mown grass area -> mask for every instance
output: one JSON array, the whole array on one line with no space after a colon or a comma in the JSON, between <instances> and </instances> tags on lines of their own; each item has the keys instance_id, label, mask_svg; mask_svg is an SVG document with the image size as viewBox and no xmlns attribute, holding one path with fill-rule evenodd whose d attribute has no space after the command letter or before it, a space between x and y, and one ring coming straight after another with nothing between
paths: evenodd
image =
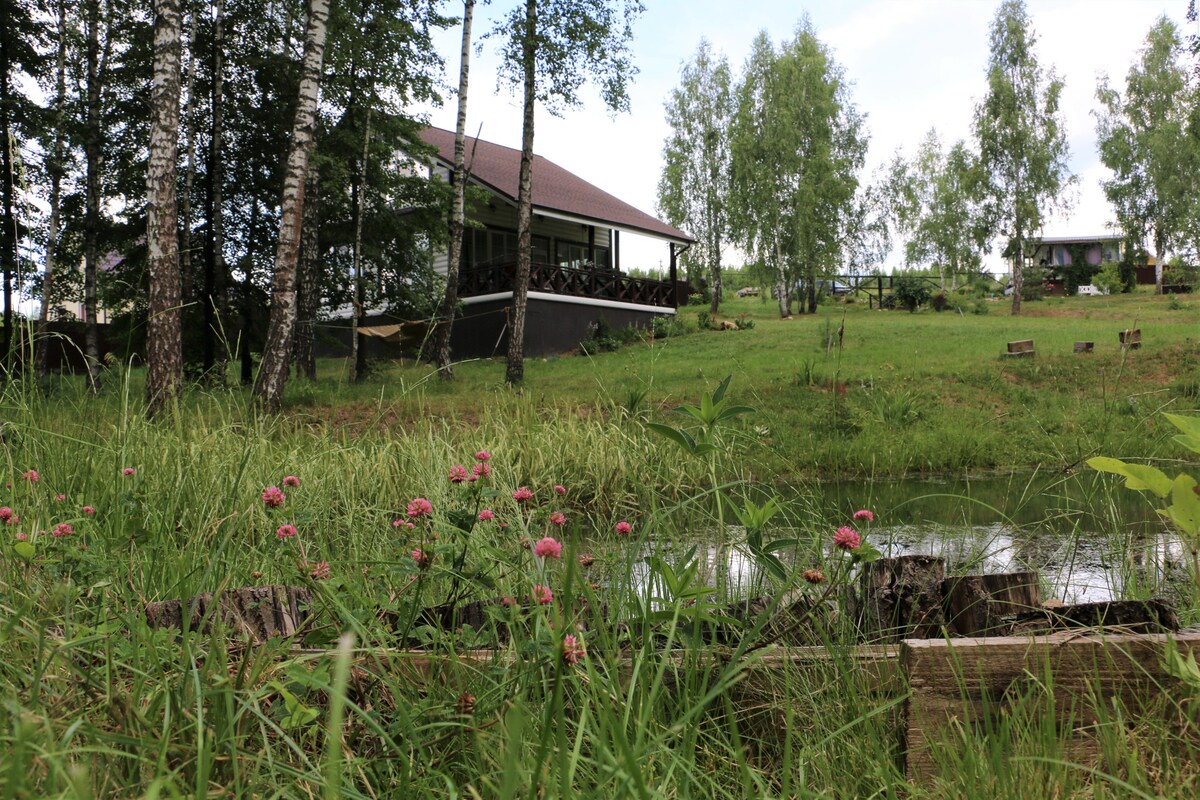
<instances>
[{"instance_id":1,"label":"mown grass area","mask_svg":"<svg viewBox=\"0 0 1200 800\"><path fill-rule=\"evenodd\" d=\"M760 409L742 431L757 443L755 473L784 479L890 475L1046 466L1064 469L1098 453L1147 458L1157 456L1167 435L1154 421L1161 410L1184 411L1200 408L1200 299L1177 301L1142 293L1132 295L1051 299L1027 304L1021 318L1010 317L1007 301L983 302L990 314L871 312L864 304L822 306L816 315L779 320L774 302L751 298L729 301L723 319L745 313L756 325L748 331L695 331L696 309L679 310L694 332L684 336L625 346L617 352L529 360L521 399L504 389L502 360L458 364L455 383L439 382L424 364L388 365L367 386L349 387L339 382L340 364L323 365L323 379L314 385L294 383L289 392L290 414L353 430L374 423L404 428L432 417L467 428L489 413L517 415L530 406L540 413L605 422L631 413L655 420L670 419L670 410L730 374L739 399ZM1031 360L1002 360L1008 340L1034 339L1038 356ZM1143 330L1143 349L1123 354L1117 332L1132 327ZM1075 355L1074 341L1094 341L1094 354ZM842 346L830 345L843 325Z\"/></svg>"},{"instance_id":2,"label":"mown grass area","mask_svg":"<svg viewBox=\"0 0 1200 800\"><path fill-rule=\"evenodd\" d=\"M1 505L19 520L0 527L0 796L20 798L138 796L353 797L1193 797L1200 791L1200 687L1176 687L1141 721L1108 706L1097 710L1100 761L1076 761L1038 680L1004 699L1009 712L985 726L946 726L933 779L909 784L903 773L898 732L905 689L884 687L853 664L854 631L838 623L816 634L831 656L825 663L766 672L755 667L767 648L769 611L734 623L719 620L734 591L706 573L709 544L753 558L752 534L789 541L784 572L763 577L756 591L778 599L789 589L830 601L851 577L849 557L829 545L835 528L848 520L820 518L799 494L780 492L778 513L741 528L767 481L836 470L873 472L1071 461L1092 447L1107 455L1179 458L1154 410L1194 408L1196 396L1179 388L1195 373L1195 310L1167 311L1163 301L1140 297L1104 299L1114 316L1092 319L1098 353L1076 358L1068 347L1082 324L1054 314L1053 300L1023 319L846 310L844 348L827 352L819 337L842 320L840 307L784 322L747 300L759 323L748 331L697 333L600 355L530 362L522 396L501 387L502 364L463 364L449 387L420 365L393 366L364 387L349 387L334 378L290 387L288 413L279 419L257 418L241 390L194 392L178 415L152 424L141 417L139 374L113 370L101 398L88 398L69 380L42 396L29 383L9 383L0 399ZM301 652L288 640L257 647L230 631L176 633L147 627L143 604L238 586L287 583L313 591L315 618ZM648 421L686 424L671 408L711 390L730 373L729 399L759 409L715 426L712 453L695 458L645 428ZM518 606L492 605L486 625L444 629L423 624L421 610L451 600L491 600L511 596ZM1128 311L1143 328L1145 349L1121 357L1114 342ZM659 562L642 558L646 545L694 542L698 530L720 533L690 556L677 546ZM1020 337L1039 342L1034 362L1000 362L1004 341ZM421 680L402 650L415 642L444 662ZM452 483L450 467L484 463L491 473L474 483ZM461 668L453 656L474 647L493 647L495 657ZM561 558L533 554L545 535L563 544ZM1107 429L1075 444L1083 414ZM409 516L409 502L428 498L432 514ZM1092 297L1058 306L1100 313ZM263 502L271 485L288 495L279 507ZM702 647L714 625L724 631L724 645ZM806 584L801 569L821 569L826 583ZM973 408L990 391L1006 406ZM1179 610L1188 622L1200 611L1193 598ZM1128 536L1120 519L1112 519L1114 544ZM933 458L959 442L956 461ZM513 495L523 485L534 493L524 504ZM922 354L925 339L943 356Z\"/></svg>"}]
</instances>

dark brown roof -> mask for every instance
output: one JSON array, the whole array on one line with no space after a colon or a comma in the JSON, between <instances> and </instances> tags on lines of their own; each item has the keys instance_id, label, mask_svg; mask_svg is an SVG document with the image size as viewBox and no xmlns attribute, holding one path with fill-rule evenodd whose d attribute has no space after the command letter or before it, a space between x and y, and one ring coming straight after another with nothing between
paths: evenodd
<instances>
[{"instance_id":1,"label":"dark brown roof","mask_svg":"<svg viewBox=\"0 0 1200 800\"><path fill-rule=\"evenodd\" d=\"M554 211L591 220L603 224L684 242L694 241L690 236L587 182L552 162L534 154L532 193L535 210ZM520 150L466 137L466 153L472 178L515 202L517 197L521 154ZM448 166L453 164L454 132L429 126L420 133L423 140L438 149L438 158Z\"/></svg>"}]
</instances>

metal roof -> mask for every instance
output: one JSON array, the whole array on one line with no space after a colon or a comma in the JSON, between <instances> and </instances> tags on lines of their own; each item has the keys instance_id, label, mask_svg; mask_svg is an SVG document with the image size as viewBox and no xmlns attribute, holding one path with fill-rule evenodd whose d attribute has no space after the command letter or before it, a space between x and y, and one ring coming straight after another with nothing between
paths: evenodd
<instances>
[{"instance_id":1,"label":"metal roof","mask_svg":"<svg viewBox=\"0 0 1200 800\"><path fill-rule=\"evenodd\" d=\"M570 216L585 222L685 244L695 241L691 236L634 207L577 176L547 159L535 154L532 175L532 198L535 213ZM465 148L471 179L515 203L518 192L521 151L467 136ZM453 165L455 132L428 126L420 132L422 140L437 149L439 161L449 168Z\"/></svg>"}]
</instances>

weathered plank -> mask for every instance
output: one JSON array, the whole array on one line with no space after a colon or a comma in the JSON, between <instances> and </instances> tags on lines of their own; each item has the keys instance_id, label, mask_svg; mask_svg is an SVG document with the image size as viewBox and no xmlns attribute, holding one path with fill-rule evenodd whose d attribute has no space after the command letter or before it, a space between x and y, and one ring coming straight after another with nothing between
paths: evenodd
<instances>
[{"instance_id":1,"label":"weathered plank","mask_svg":"<svg viewBox=\"0 0 1200 800\"><path fill-rule=\"evenodd\" d=\"M1094 342L1090 341L1076 341L1074 344L1074 353L1090 353L1094 352Z\"/></svg>"},{"instance_id":2,"label":"weathered plank","mask_svg":"<svg viewBox=\"0 0 1200 800\"><path fill-rule=\"evenodd\" d=\"M1054 700L1053 711L1069 737L1068 757L1085 761L1094 757L1098 748L1090 728L1098 722L1095 708L1120 704L1130 716L1137 715L1177 687L1176 680L1166 675L1161 665L1169 637L1163 634L1120 634L1110 635L1064 632L1045 636L906 641L901 645L900 666L910 685L904 728L907 773L912 780L932 775L935 765L932 752L953 722L970 726L984 720L987 713L1001 714L1033 690L1043 691ZM1200 654L1200 630L1180 633L1173 639L1181 649Z\"/></svg>"},{"instance_id":3,"label":"weathered plank","mask_svg":"<svg viewBox=\"0 0 1200 800\"><path fill-rule=\"evenodd\" d=\"M1008 357L1035 357L1035 352L1034 341L1031 339L1023 340L1011 341L1007 343L1007 351L1004 355Z\"/></svg>"},{"instance_id":4,"label":"weathered plank","mask_svg":"<svg viewBox=\"0 0 1200 800\"><path fill-rule=\"evenodd\" d=\"M1122 350L1139 349L1142 343L1140 329L1126 329L1119 332L1119 340Z\"/></svg>"},{"instance_id":5,"label":"weathered plank","mask_svg":"<svg viewBox=\"0 0 1200 800\"><path fill-rule=\"evenodd\" d=\"M1162 599L1107 601L1069 605L1057 605L1052 608L1041 608L1015 614L1009 621L1009 634L1047 633L1055 630L1089 628L1120 628L1122 632L1157 633L1177 631L1180 627L1180 620L1174 608L1169 601Z\"/></svg>"}]
</instances>

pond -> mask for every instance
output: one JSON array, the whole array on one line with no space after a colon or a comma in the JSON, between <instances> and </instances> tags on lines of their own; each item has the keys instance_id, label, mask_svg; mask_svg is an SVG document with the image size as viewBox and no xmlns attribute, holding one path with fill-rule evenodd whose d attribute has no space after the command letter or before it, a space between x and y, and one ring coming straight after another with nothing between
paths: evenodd
<instances>
[{"instance_id":1,"label":"pond","mask_svg":"<svg viewBox=\"0 0 1200 800\"><path fill-rule=\"evenodd\" d=\"M1035 569L1042 575L1045 596L1069 603L1098 601L1116 598L1173 595L1188 579L1183 543L1160 522L1151 499L1089 471L1069 475L1039 473L1035 474L885 481L844 481L795 488L793 496L819 519L829 521L829 532L848 522L855 509L870 508L877 518L865 531L868 540L887 556L927 554L946 558L948 574L992 573ZM709 582L721 582L736 594L755 594L763 580L754 559L744 552L712 542L699 542L700 552L707 553ZM680 543L649 543L646 552L677 558L685 550ZM639 562L632 577L636 585L648 580L648 567Z\"/></svg>"}]
</instances>

